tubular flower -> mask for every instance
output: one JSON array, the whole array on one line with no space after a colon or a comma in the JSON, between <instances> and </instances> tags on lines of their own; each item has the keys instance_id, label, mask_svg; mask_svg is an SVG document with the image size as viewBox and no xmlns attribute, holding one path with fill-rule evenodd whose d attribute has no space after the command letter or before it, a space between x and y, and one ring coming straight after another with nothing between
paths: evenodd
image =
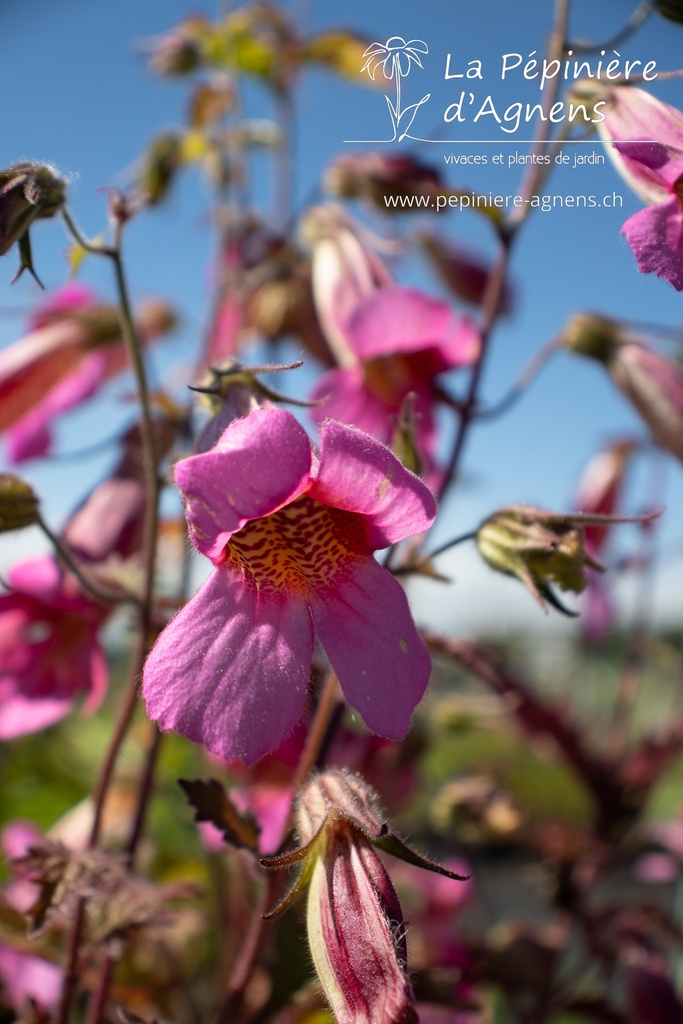
<instances>
[{"instance_id":1,"label":"tubular flower","mask_svg":"<svg viewBox=\"0 0 683 1024\"><path fill-rule=\"evenodd\" d=\"M394 286L377 290L359 301L347 324L348 343L356 357L356 365L340 367L325 374L315 388L311 397L316 400L327 399L311 413L315 419L331 416L346 422L351 422L388 444L395 431L396 419L408 394L415 394L416 441L419 453L429 469L437 441L433 410L439 398L434 379L445 371L470 364L478 358L480 347L479 335L473 323L465 317L455 317L447 303L432 298L415 289Z\"/></svg>"},{"instance_id":2,"label":"tubular flower","mask_svg":"<svg viewBox=\"0 0 683 1024\"><path fill-rule=\"evenodd\" d=\"M596 455L589 462L581 478L575 500L576 507L583 513L612 516L618 513L621 503L627 468L634 452L637 448L637 443L629 439L622 439ZM598 644L606 639L613 625L614 612L611 594L598 575L590 573L587 580L586 600L583 624L586 637L590 642ZM601 559L609 544L612 527L608 524L589 524L584 527L584 540L586 551L595 559Z\"/></svg>"},{"instance_id":3,"label":"tubular flower","mask_svg":"<svg viewBox=\"0 0 683 1024\"><path fill-rule=\"evenodd\" d=\"M229 425L213 450L182 460L175 467L175 479L183 496L192 542L216 566L208 581L162 632L145 665L142 688L150 716L163 728L179 731L220 757L252 763L279 743L301 716L306 696L316 634L325 650L349 703L357 709L370 729L390 738L403 738L409 727L411 714L427 686L431 667L428 653L417 633L403 589L375 560L371 553L428 528L437 514L433 495L382 445L362 432L328 420L322 427L320 453L314 455L307 435L291 414L277 408L261 408Z\"/></svg>"},{"instance_id":4,"label":"tubular flower","mask_svg":"<svg viewBox=\"0 0 683 1024\"><path fill-rule=\"evenodd\" d=\"M628 332L619 322L597 314L581 313L571 318L563 331L562 344L571 351L602 363L621 392L631 403L648 426L655 442L683 462L683 370L679 364L665 357Z\"/></svg>"},{"instance_id":5,"label":"tubular flower","mask_svg":"<svg viewBox=\"0 0 683 1024\"><path fill-rule=\"evenodd\" d=\"M290 853L260 861L266 867L279 868L303 861L303 869L288 895L267 917L281 913L308 885L307 928L312 957L323 989L338 1024L418 1024L412 994L406 974L407 956L404 922L398 898L387 873L373 849L376 845L414 864L462 881L463 877L425 860L390 833L378 809L376 796L361 777L341 770L330 770L312 779L301 791L296 808L296 821L301 845Z\"/></svg>"},{"instance_id":6,"label":"tubular flower","mask_svg":"<svg viewBox=\"0 0 683 1024\"><path fill-rule=\"evenodd\" d=\"M119 314L116 307L99 301L88 287L72 283L61 288L41 305L31 323L31 332L0 352L0 431L5 432L9 461L16 463L48 453L52 440L52 423L55 417L87 400L107 381L125 368L127 360L121 337ZM137 326L144 341L149 341L173 327L174 316L169 307L157 300L151 300L139 310Z\"/></svg>"},{"instance_id":7,"label":"tubular flower","mask_svg":"<svg viewBox=\"0 0 683 1024\"><path fill-rule=\"evenodd\" d=\"M52 557L23 562L8 573L13 592L0 597L0 738L10 738L42 729L61 719L69 712L79 691L85 689L89 691L86 710L95 710L104 694L108 682L106 660L96 637L108 610L82 592L71 577L63 575Z\"/></svg>"},{"instance_id":8,"label":"tubular flower","mask_svg":"<svg viewBox=\"0 0 683 1024\"><path fill-rule=\"evenodd\" d=\"M679 291L683 290L683 113L659 100L643 90L629 86L607 86L590 82L577 87L577 94L602 100L604 120L598 123L598 130L605 142L611 143L607 150L620 174L640 197L649 205L628 219L621 228L635 255L640 272L655 274L666 279Z\"/></svg>"}]
</instances>

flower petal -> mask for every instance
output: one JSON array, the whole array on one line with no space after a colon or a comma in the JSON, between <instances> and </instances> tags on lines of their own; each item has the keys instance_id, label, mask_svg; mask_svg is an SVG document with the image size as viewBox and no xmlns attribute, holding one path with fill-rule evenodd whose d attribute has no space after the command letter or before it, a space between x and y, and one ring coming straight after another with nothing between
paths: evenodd
<instances>
[{"instance_id":1,"label":"flower petal","mask_svg":"<svg viewBox=\"0 0 683 1024\"><path fill-rule=\"evenodd\" d=\"M360 300L349 320L348 330L353 350L363 359L418 351L438 344L439 340L447 335L452 326L452 313L448 303L432 298L417 289L395 286L379 289Z\"/></svg>"},{"instance_id":2,"label":"flower petal","mask_svg":"<svg viewBox=\"0 0 683 1024\"><path fill-rule=\"evenodd\" d=\"M52 438L51 423L52 419L61 413L69 410L93 395L104 381L106 372L106 361L101 353L95 352L86 357L81 364L49 390L44 399L38 403L23 417L16 422L7 433L7 448L9 461L13 464L44 455L50 450Z\"/></svg>"},{"instance_id":3,"label":"flower petal","mask_svg":"<svg viewBox=\"0 0 683 1024\"><path fill-rule=\"evenodd\" d=\"M622 230L636 257L640 273L653 273L668 280L677 291L683 291L683 210L678 196L674 196L666 202L645 208L632 216L624 223Z\"/></svg>"},{"instance_id":4,"label":"flower petal","mask_svg":"<svg viewBox=\"0 0 683 1024\"><path fill-rule=\"evenodd\" d=\"M191 600L164 629L148 657L143 674L143 694L150 717L164 730L175 730L202 744L214 755L251 764L276 747L301 716L308 684L313 652L313 633L310 614L304 603L254 589L220 566Z\"/></svg>"},{"instance_id":5,"label":"flower petal","mask_svg":"<svg viewBox=\"0 0 683 1024\"><path fill-rule=\"evenodd\" d=\"M302 493L307 488L311 464L311 451L308 436L290 412L277 408L261 408L229 425L213 450L180 461L175 468L175 480L183 495L190 534L194 544L201 553L214 560L218 559L231 535L249 520L270 514Z\"/></svg>"},{"instance_id":6,"label":"flower petal","mask_svg":"<svg viewBox=\"0 0 683 1024\"><path fill-rule=\"evenodd\" d=\"M317 476L311 483L310 496L327 504L367 515L370 539L374 548L381 548L427 529L432 525L436 515L435 499L425 484L403 466L390 450L368 434L353 427L328 420L321 426L321 457Z\"/></svg>"},{"instance_id":7,"label":"flower petal","mask_svg":"<svg viewBox=\"0 0 683 1024\"><path fill-rule=\"evenodd\" d=\"M312 608L315 630L339 679L347 701L358 711L369 728L380 735L395 740L403 739L409 728L412 712L426 690L431 670L430 656L415 627L404 591L398 582L372 558L359 560L344 581L336 581L335 588L318 594Z\"/></svg>"},{"instance_id":8,"label":"flower petal","mask_svg":"<svg viewBox=\"0 0 683 1024\"><path fill-rule=\"evenodd\" d=\"M395 425L391 415L391 411L385 403L364 386L364 373L361 367L333 369L321 377L310 396L312 401L324 400L321 405L310 409L312 419L319 424L328 418L357 426L386 444L390 441Z\"/></svg>"},{"instance_id":9,"label":"flower petal","mask_svg":"<svg viewBox=\"0 0 683 1024\"><path fill-rule=\"evenodd\" d=\"M73 698L64 698L48 696L41 696L35 699L16 691L15 680L0 680L0 740L6 740L45 729L59 721L69 713L74 703Z\"/></svg>"}]
</instances>

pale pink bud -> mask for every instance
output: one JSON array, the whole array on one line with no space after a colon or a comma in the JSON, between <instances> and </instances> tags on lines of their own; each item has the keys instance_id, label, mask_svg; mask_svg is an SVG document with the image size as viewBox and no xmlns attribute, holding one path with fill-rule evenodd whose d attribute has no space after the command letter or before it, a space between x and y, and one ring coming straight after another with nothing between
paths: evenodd
<instances>
[{"instance_id":1,"label":"pale pink bud","mask_svg":"<svg viewBox=\"0 0 683 1024\"><path fill-rule=\"evenodd\" d=\"M647 424L656 442L683 462L683 370L680 365L664 357L656 351L636 342L627 342L618 347L608 365L612 378L625 396L630 400Z\"/></svg>"},{"instance_id":2,"label":"pale pink bud","mask_svg":"<svg viewBox=\"0 0 683 1024\"><path fill-rule=\"evenodd\" d=\"M683 368L677 363L668 359L633 336L618 322L595 314L582 313L574 316L566 326L562 338L562 344L570 350L601 362L607 369L618 388L629 400L647 424L654 439L660 446L683 461Z\"/></svg>"},{"instance_id":3,"label":"pale pink bud","mask_svg":"<svg viewBox=\"0 0 683 1024\"><path fill-rule=\"evenodd\" d=\"M422 857L390 832L380 812L375 793L360 776L339 770L330 770L312 779L301 791L295 812L302 846L292 852L260 861L266 866L278 868L303 860L304 868L286 898L266 916L273 917L290 905L308 884L309 888L307 919L309 944L320 982L338 1024L419 1024L406 971L407 960L404 922L396 893L372 846L376 846L410 863L463 882L464 878Z\"/></svg>"},{"instance_id":4,"label":"pale pink bud","mask_svg":"<svg viewBox=\"0 0 683 1024\"><path fill-rule=\"evenodd\" d=\"M391 276L381 260L364 238L362 230L334 206L322 206L311 211L302 226L305 238L312 244L313 251L311 271L314 303L319 322L338 363L342 366L356 365L357 358L351 347L348 336L349 321L360 301L381 287L391 284Z\"/></svg>"},{"instance_id":5,"label":"pale pink bud","mask_svg":"<svg viewBox=\"0 0 683 1024\"><path fill-rule=\"evenodd\" d=\"M341 819L324 832L320 853L313 866L308 899L307 922L311 952L321 985L338 1024L418 1024L406 972L406 949L403 919L397 897L387 874L373 849L349 823Z\"/></svg>"}]
</instances>

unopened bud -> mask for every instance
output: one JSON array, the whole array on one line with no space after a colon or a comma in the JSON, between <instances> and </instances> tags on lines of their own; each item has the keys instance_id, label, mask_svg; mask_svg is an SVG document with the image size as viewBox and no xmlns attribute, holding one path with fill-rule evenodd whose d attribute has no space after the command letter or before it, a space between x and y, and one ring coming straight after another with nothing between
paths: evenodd
<instances>
[{"instance_id":1,"label":"unopened bud","mask_svg":"<svg viewBox=\"0 0 683 1024\"><path fill-rule=\"evenodd\" d=\"M680 364L668 359L633 335L618 322L598 315L581 313L571 318L563 331L562 344L571 350L602 362L618 388L632 404L648 426L657 444L683 461L683 368Z\"/></svg>"},{"instance_id":2,"label":"unopened bud","mask_svg":"<svg viewBox=\"0 0 683 1024\"><path fill-rule=\"evenodd\" d=\"M592 313L578 313L570 318L564 329L561 338L561 344L572 351L604 363L608 362L617 346L624 337L624 331L619 323L607 317Z\"/></svg>"},{"instance_id":3,"label":"unopened bud","mask_svg":"<svg viewBox=\"0 0 683 1024\"><path fill-rule=\"evenodd\" d=\"M32 264L28 230L34 220L53 217L63 205L66 182L53 167L46 164L24 162L0 171L0 255L5 255L16 242L20 247L20 266L14 280L26 269L36 277Z\"/></svg>"},{"instance_id":4,"label":"unopened bud","mask_svg":"<svg viewBox=\"0 0 683 1024\"><path fill-rule=\"evenodd\" d=\"M199 68L202 62L202 49L200 43L200 31L204 23L202 19L198 17L189 20L156 39L153 44L149 63L151 71L162 76L183 76L191 73Z\"/></svg>"},{"instance_id":5,"label":"unopened bud","mask_svg":"<svg viewBox=\"0 0 683 1024\"><path fill-rule=\"evenodd\" d=\"M324 173L324 187L329 193L342 198L362 198L379 207L386 213L394 208L387 204L387 197L413 197L418 196L433 199L446 191L436 169L411 157L399 156L371 152L362 154L348 154L336 158ZM413 208L412 203L405 206L398 204L397 210L407 211Z\"/></svg>"},{"instance_id":6,"label":"unopened bud","mask_svg":"<svg viewBox=\"0 0 683 1024\"><path fill-rule=\"evenodd\" d=\"M654 9L661 15L666 18L679 24L683 24L683 0L655 0Z\"/></svg>"},{"instance_id":7,"label":"unopened bud","mask_svg":"<svg viewBox=\"0 0 683 1024\"><path fill-rule=\"evenodd\" d=\"M143 156L138 182L139 190L145 197L149 205L155 205L163 200L168 193L178 170L182 163L183 141L182 133L175 131L169 131L154 139Z\"/></svg>"},{"instance_id":8,"label":"unopened bud","mask_svg":"<svg viewBox=\"0 0 683 1024\"><path fill-rule=\"evenodd\" d=\"M0 533L8 532L36 524L39 520L38 511L39 502L30 485L18 477L12 474L0 474Z\"/></svg>"}]
</instances>

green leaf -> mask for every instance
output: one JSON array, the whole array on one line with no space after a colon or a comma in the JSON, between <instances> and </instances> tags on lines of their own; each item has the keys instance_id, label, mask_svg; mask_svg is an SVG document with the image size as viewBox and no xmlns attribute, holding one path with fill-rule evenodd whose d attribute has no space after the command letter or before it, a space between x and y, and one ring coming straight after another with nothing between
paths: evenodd
<instances>
[{"instance_id":1,"label":"green leaf","mask_svg":"<svg viewBox=\"0 0 683 1024\"><path fill-rule=\"evenodd\" d=\"M458 881L467 881L471 876L463 876L449 870L437 863L429 860L409 847L398 837L392 833L388 833L373 841L373 845L405 862Z\"/></svg>"}]
</instances>

